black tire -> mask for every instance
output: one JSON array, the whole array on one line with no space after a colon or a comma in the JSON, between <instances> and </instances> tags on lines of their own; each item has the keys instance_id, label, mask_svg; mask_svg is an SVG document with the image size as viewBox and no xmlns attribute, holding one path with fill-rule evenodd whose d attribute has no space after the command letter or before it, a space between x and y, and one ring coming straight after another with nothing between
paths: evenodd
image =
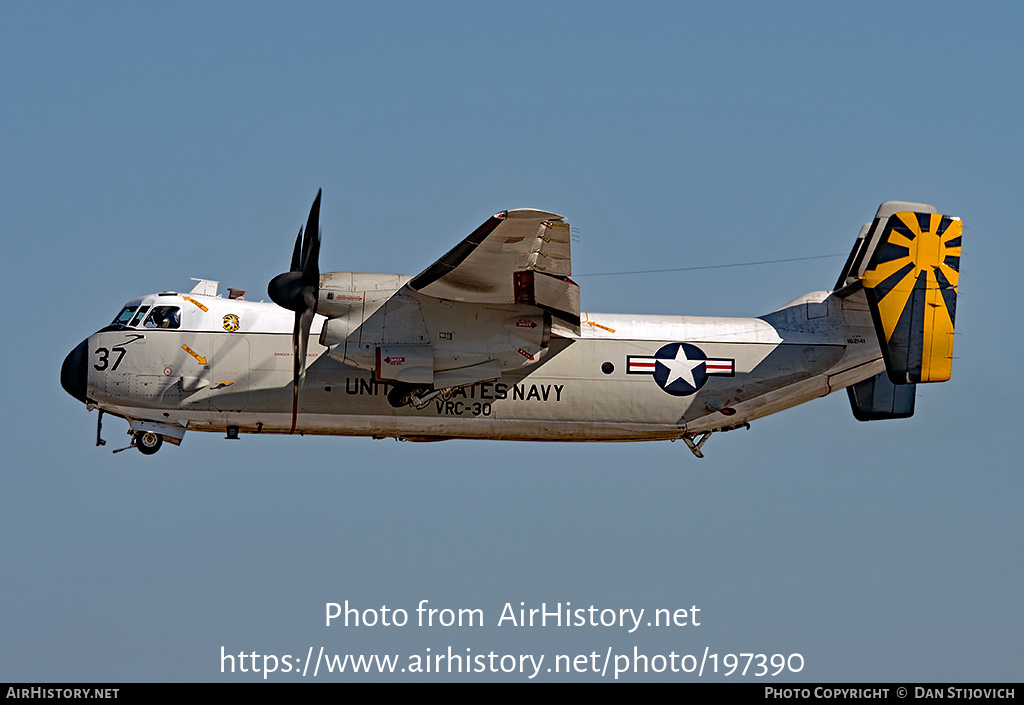
<instances>
[{"instance_id":1,"label":"black tire","mask_svg":"<svg viewBox=\"0 0 1024 705\"><path fill-rule=\"evenodd\" d=\"M427 390L427 387L398 382L396 382L388 393L387 398L390 405L395 408L399 408L409 404L413 396L421 394Z\"/></svg>"},{"instance_id":2,"label":"black tire","mask_svg":"<svg viewBox=\"0 0 1024 705\"><path fill-rule=\"evenodd\" d=\"M147 455L155 454L161 447L163 443L163 436L154 432L148 431L146 432L138 432L135 437L135 445L142 454Z\"/></svg>"}]
</instances>

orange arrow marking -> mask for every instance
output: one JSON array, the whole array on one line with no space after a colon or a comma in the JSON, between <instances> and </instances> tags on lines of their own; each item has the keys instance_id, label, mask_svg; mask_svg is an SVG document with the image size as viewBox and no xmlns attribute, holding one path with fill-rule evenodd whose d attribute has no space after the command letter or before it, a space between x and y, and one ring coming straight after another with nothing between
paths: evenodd
<instances>
[{"instance_id":1,"label":"orange arrow marking","mask_svg":"<svg viewBox=\"0 0 1024 705\"><path fill-rule=\"evenodd\" d=\"M202 365L206 365L207 361L205 357L200 355L186 344L182 344L182 349L192 356Z\"/></svg>"},{"instance_id":2,"label":"orange arrow marking","mask_svg":"<svg viewBox=\"0 0 1024 705\"><path fill-rule=\"evenodd\" d=\"M198 301L188 296L183 296L183 299L192 303L206 313L208 311L208 307L207 307Z\"/></svg>"}]
</instances>

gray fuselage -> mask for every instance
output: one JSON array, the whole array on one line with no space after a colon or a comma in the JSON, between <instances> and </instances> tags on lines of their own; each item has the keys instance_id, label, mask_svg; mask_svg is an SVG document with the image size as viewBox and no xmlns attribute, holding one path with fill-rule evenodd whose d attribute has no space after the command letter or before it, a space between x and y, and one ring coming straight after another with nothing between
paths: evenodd
<instances>
[{"instance_id":1,"label":"gray fuselage","mask_svg":"<svg viewBox=\"0 0 1024 705\"><path fill-rule=\"evenodd\" d=\"M579 336L554 335L532 365L502 371L499 378L459 387L421 408L390 405L386 396L392 385L367 370L335 359L317 340L325 320L318 315L311 336L295 432L431 440L454 438L567 441L619 441L669 439L736 427L874 376L885 369L863 296L839 299L826 292L814 292L760 318L731 318L582 314ZM148 327L138 320L108 327L92 335L69 356L61 375L67 390L90 406L128 419L202 431L222 431L234 427L243 433L288 433L291 426L293 362L292 313L269 303L170 293L142 297L128 306L181 310L177 328Z\"/></svg>"}]
</instances>

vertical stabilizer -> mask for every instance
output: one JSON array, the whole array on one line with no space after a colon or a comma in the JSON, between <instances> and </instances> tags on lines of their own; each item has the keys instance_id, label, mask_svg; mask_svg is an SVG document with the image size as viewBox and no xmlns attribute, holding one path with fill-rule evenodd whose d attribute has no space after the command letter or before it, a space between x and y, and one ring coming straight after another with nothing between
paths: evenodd
<instances>
[{"instance_id":1,"label":"vertical stabilizer","mask_svg":"<svg viewBox=\"0 0 1024 705\"><path fill-rule=\"evenodd\" d=\"M950 378L962 232L961 219L940 214L930 205L902 202L885 202L879 209L874 221L862 230L839 280L836 294L842 297L863 286L867 298L890 380L897 385L945 381Z\"/></svg>"}]
</instances>

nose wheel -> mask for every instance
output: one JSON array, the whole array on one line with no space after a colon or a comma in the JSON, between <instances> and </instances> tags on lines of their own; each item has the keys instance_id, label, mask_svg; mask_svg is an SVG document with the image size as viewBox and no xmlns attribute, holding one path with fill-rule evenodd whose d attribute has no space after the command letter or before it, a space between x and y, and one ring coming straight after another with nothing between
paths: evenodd
<instances>
[{"instance_id":1,"label":"nose wheel","mask_svg":"<svg viewBox=\"0 0 1024 705\"><path fill-rule=\"evenodd\" d=\"M133 444L143 455L151 455L156 453L161 447L163 443L163 436L157 433L150 431L141 431L134 434Z\"/></svg>"},{"instance_id":2,"label":"nose wheel","mask_svg":"<svg viewBox=\"0 0 1024 705\"><path fill-rule=\"evenodd\" d=\"M112 451L116 454L135 447L144 455L153 455L161 448L165 440L174 445L180 445L183 436L185 431L184 422L178 425L144 420L131 420L128 434L131 438L131 445ZM99 437L100 430L98 426L97 433L97 445L105 444Z\"/></svg>"}]
</instances>

